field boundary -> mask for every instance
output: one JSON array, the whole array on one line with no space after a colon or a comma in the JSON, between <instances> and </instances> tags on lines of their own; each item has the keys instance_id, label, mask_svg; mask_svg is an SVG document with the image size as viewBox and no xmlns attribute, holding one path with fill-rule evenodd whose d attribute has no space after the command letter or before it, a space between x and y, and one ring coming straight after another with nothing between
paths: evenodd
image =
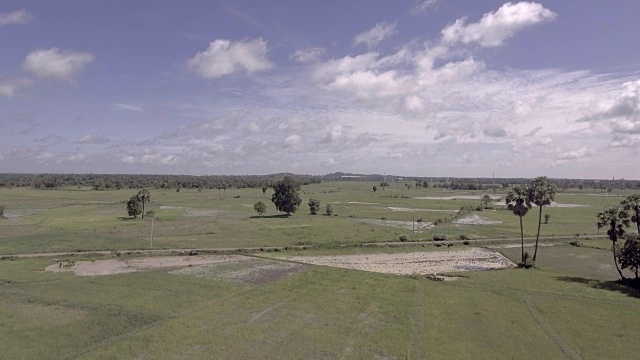
<instances>
[{"instance_id":1,"label":"field boundary","mask_svg":"<svg viewBox=\"0 0 640 360\"><path fill-rule=\"evenodd\" d=\"M239 252L278 251L297 250L318 249L327 248L327 245L319 244L310 244L308 245L270 246L254 247L218 248L184 248L162 249L124 249L119 252L126 254L155 254L159 255L186 252L193 250L205 253L234 253ZM335 244L335 248L389 246L415 246L439 244L461 244L465 243L481 245L487 242L502 242L506 243L511 242L520 241L520 238L484 238L482 239L430 241L410 241L402 242L398 241L386 242L360 242ZM24 258L57 257L108 255L114 254L112 250L89 250L85 251L52 252L34 253L0 254L0 258ZM540 237L539 240L544 241L563 240L587 238L606 238L608 235L592 235L584 234L579 237L571 235L561 236L550 236ZM534 241L536 237L525 237L524 241ZM525 243L525 246L530 246L535 243Z\"/></svg>"}]
</instances>

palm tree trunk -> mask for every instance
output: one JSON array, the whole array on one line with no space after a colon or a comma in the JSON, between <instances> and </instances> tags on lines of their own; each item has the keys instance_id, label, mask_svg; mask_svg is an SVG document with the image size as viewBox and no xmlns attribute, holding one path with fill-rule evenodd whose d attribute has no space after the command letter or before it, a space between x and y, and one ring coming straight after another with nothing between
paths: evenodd
<instances>
[{"instance_id":1,"label":"palm tree trunk","mask_svg":"<svg viewBox=\"0 0 640 360\"><path fill-rule=\"evenodd\" d=\"M614 262L617 270L622 280L625 280L625 278L618 265L616 256L615 251L615 241L612 247L612 251L614 259Z\"/></svg>"},{"instance_id":2,"label":"palm tree trunk","mask_svg":"<svg viewBox=\"0 0 640 360\"><path fill-rule=\"evenodd\" d=\"M534 253L533 258L533 262L537 261L536 260L538 245L539 237L541 226L542 208L544 207L541 205L539 205L539 216L537 233L536 238Z\"/></svg>"},{"instance_id":3,"label":"palm tree trunk","mask_svg":"<svg viewBox=\"0 0 640 360\"><path fill-rule=\"evenodd\" d=\"M524 240L523 231L522 216L519 216L521 233L521 262L525 263L524 262Z\"/></svg>"},{"instance_id":4,"label":"palm tree trunk","mask_svg":"<svg viewBox=\"0 0 640 360\"><path fill-rule=\"evenodd\" d=\"M142 210L141 218L144 219L144 213L145 205L145 201L142 201L143 204L142 205L143 209Z\"/></svg>"}]
</instances>

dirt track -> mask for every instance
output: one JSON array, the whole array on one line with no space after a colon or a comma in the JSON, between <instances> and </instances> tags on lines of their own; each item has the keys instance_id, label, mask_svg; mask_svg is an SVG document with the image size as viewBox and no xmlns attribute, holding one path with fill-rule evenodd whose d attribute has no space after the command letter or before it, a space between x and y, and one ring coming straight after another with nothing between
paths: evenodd
<instances>
[{"instance_id":1,"label":"dirt track","mask_svg":"<svg viewBox=\"0 0 640 360\"><path fill-rule=\"evenodd\" d=\"M112 254L112 250L99 250L97 251L55 252L43 253L0 254L0 257L11 257L26 258L49 257L87 256L94 255L108 255ZM202 252L212 252L229 253L241 251L247 251L251 252L274 249L285 250L285 248L294 249L313 249L314 245L290 245L288 246L276 246L254 247L232 248L196 248ZM344 244L345 247L357 245L366 246L409 246L432 245L438 242L430 241L417 241L399 242L395 241L393 242L361 243L356 243ZM160 255L173 253L188 252L194 248L174 248L172 249L140 249L120 250L124 253L156 254ZM494 238L482 239L460 240L452 240L444 241L444 243L460 244L464 242L475 243L493 243L491 242L505 243L518 241L522 240L518 237L516 238ZM540 241L579 239L583 237L594 238L606 238L608 235L588 234L584 234L582 237L568 236L541 236ZM535 237L525 237L524 241L535 241Z\"/></svg>"}]
</instances>

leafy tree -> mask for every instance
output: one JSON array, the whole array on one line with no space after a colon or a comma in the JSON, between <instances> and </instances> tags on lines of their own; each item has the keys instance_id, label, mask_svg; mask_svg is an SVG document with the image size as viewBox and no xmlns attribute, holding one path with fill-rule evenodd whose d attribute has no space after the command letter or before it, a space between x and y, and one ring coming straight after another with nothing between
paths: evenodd
<instances>
[{"instance_id":1,"label":"leafy tree","mask_svg":"<svg viewBox=\"0 0 640 360\"><path fill-rule=\"evenodd\" d=\"M638 233L640 233L640 194L633 194L622 200L621 204L625 211L632 211L633 213L632 218L631 216L631 221L635 223L637 227Z\"/></svg>"},{"instance_id":2,"label":"leafy tree","mask_svg":"<svg viewBox=\"0 0 640 360\"><path fill-rule=\"evenodd\" d=\"M372 189L373 189L373 192L376 192L377 191L377 187L374 185Z\"/></svg>"},{"instance_id":3,"label":"leafy tree","mask_svg":"<svg viewBox=\"0 0 640 360\"><path fill-rule=\"evenodd\" d=\"M141 214L143 213L143 207L141 201L139 201L137 195L135 195L131 197L127 203L127 209L128 215L133 217L135 219Z\"/></svg>"},{"instance_id":4,"label":"leafy tree","mask_svg":"<svg viewBox=\"0 0 640 360\"><path fill-rule=\"evenodd\" d=\"M635 273L635 278L638 279L638 273L640 266L640 236L637 234L627 234L625 237L626 239L624 244L618 252L618 257L621 269L629 269Z\"/></svg>"},{"instance_id":5,"label":"leafy tree","mask_svg":"<svg viewBox=\"0 0 640 360\"><path fill-rule=\"evenodd\" d=\"M538 245L542 219L542 212L543 206L547 206L551 204L556 194L556 186L545 176L542 176L535 178L529 186L528 191L528 202L536 204L539 208L539 215L535 246L534 254L532 259L535 263L537 255Z\"/></svg>"},{"instance_id":6,"label":"leafy tree","mask_svg":"<svg viewBox=\"0 0 640 360\"><path fill-rule=\"evenodd\" d=\"M287 177L273 185L274 192L272 196L272 201L278 210L282 212L286 212L288 217L295 212L302 201L299 195L300 186L294 182L294 180L290 177Z\"/></svg>"},{"instance_id":7,"label":"leafy tree","mask_svg":"<svg viewBox=\"0 0 640 360\"><path fill-rule=\"evenodd\" d=\"M384 181L379 184L382 189L384 190L384 188L389 186L388 182Z\"/></svg>"},{"instance_id":8,"label":"leafy tree","mask_svg":"<svg viewBox=\"0 0 640 360\"><path fill-rule=\"evenodd\" d=\"M597 225L598 229L608 226L607 234L612 242L612 251L616 268L622 280L625 279L618 265L616 253L617 253L617 240L625 234L625 227L629 227L629 222L628 215L625 211L614 207L612 207L597 214L598 221Z\"/></svg>"},{"instance_id":9,"label":"leafy tree","mask_svg":"<svg viewBox=\"0 0 640 360\"><path fill-rule=\"evenodd\" d=\"M481 199L481 207L487 209L489 206L489 202L490 204L492 200L491 197L487 194L485 194Z\"/></svg>"},{"instance_id":10,"label":"leafy tree","mask_svg":"<svg viewBox=\"0 0 640 360\"><path fill-rule=\"evenodd\" d=\"M427 181L425 179L422 184L423 189L424 188L428 188L429 185Z\"/></svg>"},{"instance_id":11,"label":"leafy tree","mask_svg":"<svg viewBox=\"0 0 640 360\"><path fill-rule=\"evenodd\" d=\"M145 189L141 189L136 196L138 201L142 203L142 218L144 218L144 215L145 203L150 201L151 199L150 193L149 191Z\"/></svg>"},{"instance_id":12,"label":"leafy tree","mask_svg":"<svg viewBox=\"0 0 640 360\"><path fill-rule=\"evenodd\" d=\"M516 185L511 188L506 197L506 202L508 209L512 211L514 215L519 216L521 235L521 259L523 264L525 263L524 244L524 235L523 231L522 218L527 214L528 210L532 207L528 197L528 190L526 186Z\"/></svg>"},{"instance_id":13,"label":"leafy tree","mask_svg":"<svg viewBox=\"0 0 640 360\"><path fill-rule=\"evenodd\" d=\"M262 218L263 213L267 212L266 211L266 206L262 201L258 201L258 202L254 204L254 209Z\"/></svg>"},{"instance_id":14,"label":"leafy tree","mask_svg":"<svg viewBox=\"0 0 640 360\"><path fill-rule=\"evenodd\" d=\"M311 198L308 203L310 209L310 213L315 216L320 208L320 201L316 199Z\"/></svg>"},{"instance_id":15,"label":"leafy tree","mask_svg":"<svg viewBox=\"0 0 640 360\"><path fill-rule=\"evenodd\" d=\"M331 205L332 204L327 204L326 207L325 212L327 216L331 216L333 213L333 209Z\"/></svg>"},{"instance_id":16,"label":"leafy tree","mask_svg":"<svg viewBox=\"0 0 640 360\"><path fill-rule=\"evenodd\" d=\"M548 224L549 220L551 216L550 214L545 214L545 222L543 223Z\"/></svg>"},{"instance_id":17,"label":"leafy tree","mask_svg":"<svg viewBox=\"0 0 640 360\"><path fill-rule=\"evenodd\" d=\"M263 194L265 194L267 190L267 186L263 186L262 189Z\"/></svg>"}]
</instances>

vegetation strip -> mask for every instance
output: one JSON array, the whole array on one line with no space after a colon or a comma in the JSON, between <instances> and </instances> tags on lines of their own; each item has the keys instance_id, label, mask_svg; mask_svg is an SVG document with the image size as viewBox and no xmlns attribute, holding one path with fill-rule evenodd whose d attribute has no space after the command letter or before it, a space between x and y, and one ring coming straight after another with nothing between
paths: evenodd
<instances>
[{"instance_id":1,"label":"vegetation strip","mask_svg":"<svg viewBox=\"0 0 640 360\"><path fill-rule=\"evenodd\" d=\"M543 314L538 310L533 302L529 297L525 295L522 299L527 308L535 320L540 326L545 333L557 344L562 351L569 359L574 360L584 360L559 334L558 335L552 327L546 320Z\"/></svg>"}]
</instances>

